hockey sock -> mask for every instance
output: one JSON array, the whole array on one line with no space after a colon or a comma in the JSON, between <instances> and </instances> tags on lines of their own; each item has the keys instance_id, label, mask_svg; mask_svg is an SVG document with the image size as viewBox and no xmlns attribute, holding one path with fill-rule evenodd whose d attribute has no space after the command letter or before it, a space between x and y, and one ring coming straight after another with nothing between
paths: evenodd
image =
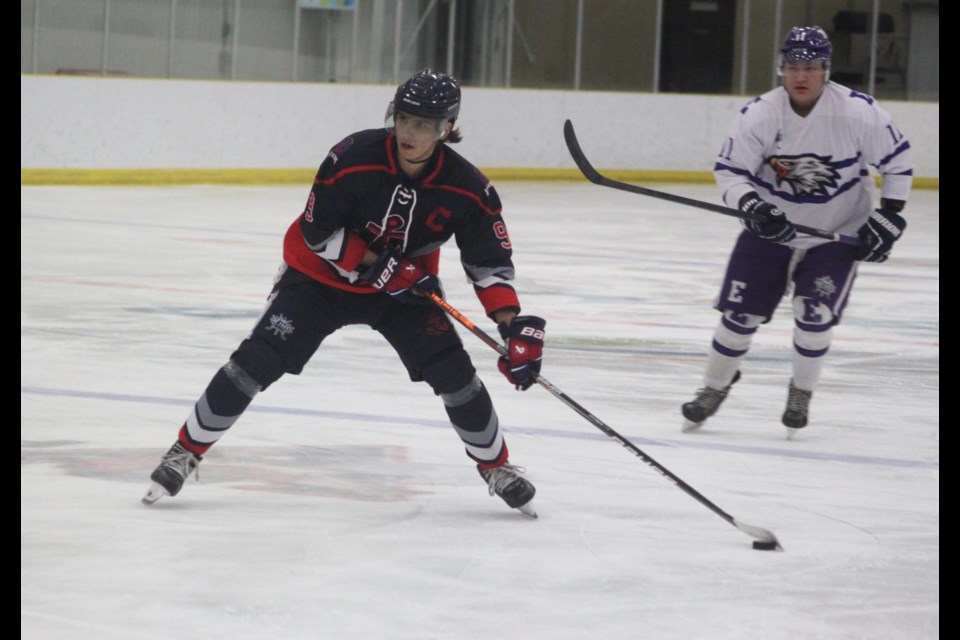
<instances>
[{"instance_id":1,"label":"hockey sock","mask_svg":"<svg viewBox=\"0 0 960 640\"><path fill-rule=\"evenodd\" d=\"M236 363L230 361L219 370L195 405L183 426L180 433L180 440L188 450L199 455L204 453L238 420L260 388Z\"/></svg>"},{"instance_id":2,"label":"hockey sock","mask_svg":"<svg viewBox=\"0 0 960 640\"><path fill-rule=\"evenodd\" d=\"M832 328L825 331L812 332L795 327L794 332L793 373L794 386L805 391L813 391L820 377L825 360L832 338Z\"/></svg>"},{"instance_id":3,"label":"hockey sock","mask_svg":"<svg viewBox=\"0 0 960 640\"><path fill-rule=\"evenodd\" d=\"M732 381L750 347L754 335L762 320L760 316L746 314L736 315L729 311L724 313L716 329L703 380L705 386L720 390L726 388Z\"/></svg>"},{"instance_id":4,"label":"hockey sock","mask_svg":"<svg viewBox=\"0 0 960 640\"><path fill-rule=\"evenodd\" d=\"M507 451L499 425L498 419L488 392L480 379L476 375L466 386L455 392L440 394L450 421L464 445L468 456L482 465L497 466L506 460Z\"/></svg>"}]
</instances>

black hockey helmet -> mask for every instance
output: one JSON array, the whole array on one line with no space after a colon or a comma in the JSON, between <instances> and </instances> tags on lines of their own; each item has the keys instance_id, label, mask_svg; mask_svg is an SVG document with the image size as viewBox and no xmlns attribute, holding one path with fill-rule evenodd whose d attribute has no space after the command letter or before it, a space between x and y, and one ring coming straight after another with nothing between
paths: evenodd
<instances>
[{"instance_id":1,"label":"black hockey helmet","mask_svg":"<svg viewBox=\"0 0 960 640\"><path fill-rule=\"evenodd\" d=\"M453 76L442 73L430 68L423 68L398 87L390 111L399 112L421 117L454 122L458 116L460 106L461 94L459 83Z\"/></svg>"}]
</instances>

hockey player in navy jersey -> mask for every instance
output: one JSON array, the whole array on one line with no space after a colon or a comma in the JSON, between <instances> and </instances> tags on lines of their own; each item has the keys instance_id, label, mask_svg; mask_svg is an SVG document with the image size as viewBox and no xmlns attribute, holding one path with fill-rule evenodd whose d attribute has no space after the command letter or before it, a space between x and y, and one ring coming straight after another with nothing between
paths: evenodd
<instances>
[{"instance_id":1,"label":"hockey player in navy jersey","mask_svg":"<svg viewBox=\"0 0 960 640\"><path fill-rule=\"evenodd\" d=\"M534 487L508 459L508 450L491 399L451 323L442 310L419 292L442 293L438 274L440 246L453 237L459 249L461 264L489 318L495 322L510 354L499 359L498 368L517 389L529 389L541 367L545 320L523 314L513 283L512 249L497 192L479 170L448 146L462 139L456 124L462 93L455 77L425 68L403 83L388 106L385 128L357 131L331 148L318 171L304 209L288 229L283 244L283 263L260 319L208 385L180 429L177 440L153 472L144 503L177 495L208 449L234 424L255 396L286 373L299 374L326 337L346 325L366 325L381 334L399 355L412 381L426 381L441 400L452 425L492 495L498 495L511 507L533 517Z\"/></svg>"},{"instance_id":2,"label":"hockey player in navy jersey","mask_svg":"<svg viewBox=\"0 0 960 640\"><path fill-rule=\"evenodd\" d=\"M839 324L861 261L884 262L907 225L901 214L911 189L912 171L910 144L872 97L829 81L832 46L827 34L819 27L794 27L781 45L779 60L781 86L751 101L739 111L718 157L713 173L727 205L764 218L760 222L747 220L731 254L715 307L722 313L708 357L703 383L693 400L682 405L683 431L697 430L716 411L740 376L741 366L757 329L771 318L782 297L791 290L794 316L792 370L782 422L789 438L808 423L810 402L831 343L833 327ZM797 233L794 223L859 237L859 248ZM877 204L872 166L883 179Z\"/></svg>"}]
</instances>

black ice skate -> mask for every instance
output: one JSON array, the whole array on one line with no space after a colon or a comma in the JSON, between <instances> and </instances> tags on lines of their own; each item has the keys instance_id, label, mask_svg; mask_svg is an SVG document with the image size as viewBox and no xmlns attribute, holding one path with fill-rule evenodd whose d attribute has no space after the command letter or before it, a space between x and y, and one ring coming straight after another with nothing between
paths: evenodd
<instances>
[{"instance_id":1,"label":"black ice skate","mask_svg":"<svg viewBox=\"0 0 960 640\"><path fill-rule=\"evenodd\" d=\"M809 416L809 405L812 395L812 391L801 390L794 386L792 379L789 386L786 408L782 416L782 422L787 428L787 438L792 439L798 429L805 427L807 425Z\"/></svg>"},{"instance_id":2,"label":"black ice skate","mask_svg":"<svg viewBox=\"0 0 960 640\"><path fill-rule=\"evenodd\" d=\"M707 419L715 414L727 396L731 387L740 379L741 373L737 371L729 385L721 390L705 387L700 388L695 399L682 405L682 413L685 419L682 428L683 432L689 432L700 428Z\"/></svg>"},{"instance_id":3,"label":"black ice skate","mask_svg":"<svg viewBox=\"0 0 960 640\"><path fill-rule=\"evenodd\" d=\"M535 487L528 481L520 476L526 470L506 462L500 466L492 469L483 469L478 465L478 470L481 476L488 484L490 496L496 495L503 499L509 507L517 509L525 515L536 519L537 514L532 504L532 500L536 492Z\"/></svg>"},{"instance_id":4,"label":"black ice skate","mask_svg":"<svg viewBox=\"0 0 960 640\"><path fill-rule=\"evenodd\" d=\"M142 500L143 504L152 504L164 496L174 496L178 494L187 478L197 469L202 457L186 450L181 443L177 441L163 457L160 463L152 473L150 477L152 483Z\"/></svg>"}]
</instances>

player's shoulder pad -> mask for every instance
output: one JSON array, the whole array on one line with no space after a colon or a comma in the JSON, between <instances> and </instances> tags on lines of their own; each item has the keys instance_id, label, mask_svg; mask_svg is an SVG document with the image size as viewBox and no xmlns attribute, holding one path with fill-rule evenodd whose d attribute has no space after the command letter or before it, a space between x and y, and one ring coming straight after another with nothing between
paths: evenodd
<instances>
[{"instance_id":1,"label":"player's shoulder pad","mask_svg":"<svg viewBox=\"0 0 960 640\"><path fill-rule=\"evenodd\" d=\"M862 105L865 107L876 107L877 105L875 98L865 93L844 87L841 84L838 88L843 96L857 105Z\"/></svg>"},{"instance_id":2,"label":"player's shoulder pad","mask_svg":"<svg viewBox=\"0 0 960 640\"><path fill-rule=\"evenodd\" d=\"M343 139L331 148L328 153L327 158L332 164L336 164L345 153L353 146L355 141L352 135Z\"/></svg>"},{"instance_id":3,"label":"player's shoulder pad","mask_svg":"<svg viewBox=\"0 0 960 640\"><path fill-rule=\"evenodd\" d=\"M492 212L496 213L500 211L502 206L499 196L492 182L475 166L471 165L472 170L479 187L478 193L481 194L481 198L485 201L486 207Z\"/></svg>"},{"instance_id":4,"label":"player's shoulder pad","mask_svg":"<svg viewBox=\"0 0 960 640\"><path fill-rule=\"evenodd\" d=\"M447 145L444 149L446 156L446 174L443 180L464 190L474 194L482 201L487 208L499 211L501 204L499 197L491 181L475 166Z\"/></svg>"},{"instance_id":5,"label":"player's shoulder pad","mask_svg":"<svg viewBox=\"0 0 960 640\"><path fill-rule=\"evenodd\" d=\"M353 133L339 142L330 149L325 159L326 163L333 166L338 166L346 163L352 158L365 156L372 149L374 153L381 152L384 147L384 142L389 133L384 129L370 129Z\"/></svg>"},{"instance_id":6,"label":"player's shoulder pad","mask_svg":"<svg viewBox=\"0 0 960 640\"><path fill-rule=\"evenodd\" d=\"M775 87L771 90L761 94L740 108L740 114L749 113L753 115L764 115L776 112L781 100L788 100L787 90L782 87Z\"/></svg>"},{"instance_id":7,"label":"player's shoulder pad","mask_svg":"<svg viewBox=\"0 0 960 640\"><path fill-rule=\"evenodd\" d=\"M824 93L829 94L836 100L844 105L844 108L866 111L877 107L876 99L868 94L854 90L844 85L832 81L827 83Z\"/></svg>"},{"instance_id":8,"label":"player's shoulder pad","mask_svg":"<svg viewBox=\"0 0 960 640\"><path fill-rule=\"evenodd\" d=\"M890 114L883 108L873 96L830 82L830 87L834 90L838 101L840 101L848 114L859 118L865 123L877 126L886 126L891 120Z\"/></svg>"},{"instance_id":9,"label":"player's shoulder pad","mask_svg":"<svg viewBox=\"0 0 960 640\"><path fill-rule=\"evenodd\" d=\"M764 126L764 123L779 122L779 116L781 109L776 101L781 97L769 91L768 93L758 96L746 103L737 113L734 119L735 126L742 132Z\"/></svg>"},{"instance_id":10,"label":"player's shoulder pad","mask_svg":"<svg viewBox=\"0 0 960 640\"><path fill-rule=\"evenodd\" d=\"M740 110L741 115L746 113L752 108L759 104L763 101L763 96L757 96L745 104Z\"/></svg>"}]
</instances>

